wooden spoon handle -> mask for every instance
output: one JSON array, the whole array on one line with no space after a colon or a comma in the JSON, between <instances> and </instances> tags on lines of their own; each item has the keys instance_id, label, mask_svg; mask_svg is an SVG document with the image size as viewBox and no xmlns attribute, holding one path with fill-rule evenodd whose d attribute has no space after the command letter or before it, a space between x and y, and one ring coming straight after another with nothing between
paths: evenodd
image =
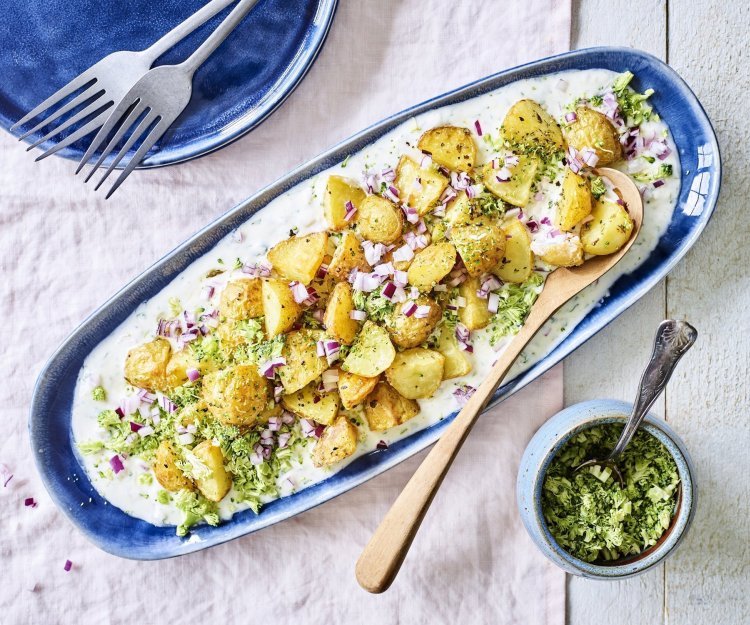
<instances>
[{"instance_id":1,"label":"wooden spoon handle","mask_svg":"<svg viewBox=\"0 0 750 625\"><path fill-rule=\"evenodd\" d=\"M448 427L409 481L379 526L358 560L355 571L359 584L366 590L373 593L380 593L388 589L396 576L425 515L447 472L481 411L490 400L503 378L525 346L558 306L545 305L544 290L522 328L493 366L490 373Z\"/></svg>"}]
</instances>

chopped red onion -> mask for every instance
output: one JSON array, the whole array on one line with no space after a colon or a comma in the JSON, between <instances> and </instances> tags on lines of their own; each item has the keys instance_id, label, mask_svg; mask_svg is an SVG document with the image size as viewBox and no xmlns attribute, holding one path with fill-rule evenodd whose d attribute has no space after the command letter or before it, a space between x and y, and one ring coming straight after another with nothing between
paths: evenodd
<instances>
[{"instance_id":1,"label":"chopped red onion","mask_svg":"<svg viewBox=\"0 0 750 625\"><path fill-rule=\"evenodd\" d=\"M116 414L118 415L121 420L125 415L121 407L118 406L115 410Z\"/></svg>"},{"instance_id":2,"label":"chopped red onion","mask_svg":"<svg viewBox=\"0 0 750 625\"><path fill-rule=\"evenodd\" d=\"M300 422L301 431L305 436L310 437L314 435L315 430L316 426L315 422L309 419L301 419Z\"/></svg>"},{"instance_id":3,"label":"chopped red onion","mask_svg":"<svg viewBox=\"0 0 750 625\"><path fill-rule=\"evenodd\" d=\"M372 272L381 277L385 278L395 273L395 268L391 262L387 262L375 266Z\"/></svg>"},{"instance_id":4,"label":"chopped red onion","mask_svg":"<svg viewBox=\"0 0 750 625\"><path fill-rule=\"evenodd\" d=\"M210 300L213 296L215 291L214 287L210 285L205 285L207 286L204 286L201 292L203 299L208 300Z\"/></svg>"},{"instance_id":5,"label":"chopped red onion","mask_svg":"<svg viewBox=\"0 0 750 625\"><path fill-rule=\"evenodd\" d=\"M572 123L576 121L577 121L577 114L574 112L569 112L565 114L565 121L568 123Z\"/></svg>"},{"instance_id":6,"label":"chopped red onion","mask_svg":"<svg viewBox=\"0 0 750 625\"><path fill-rule=\"evenodd\" d=\"M142 427L143 429L143 424L135 423L137 422L130 421L130 431L133 432L138 432Z\"/></svg>"},{"instance_id":7,"label":"chopped red onion","mask_svg":"<svg viewBox=\"0 0 750 625\"><path fill-rule=\"evenodd\" d=\"M68 572L71 570L73 564L70 560L66 560L65 564L64 565L64 569L67 573Z\"/></svg>"},{"instance_id":8,"label":"chopped red onion","mask_svg":"<svg viewBox=\"0 0 750 625\"><path fill-rule=\"evenodd\" d=\"M404 262L412 260L414 256L414 253L411 247L407 244L402 246L393 252L392 257L394 261L399 262L404 261Z\"/></svg>"},{"instance_id":9,"label":"chopped red onion","mask_svg":"<svg viewBox=\"0 0 750 625\"><path fill-rule=\"evenodd\" d=\"M481 184L475 184L467 187L466 190L467 197L471 199L476 197L480 195L484 189L484 186Z\"/></svg>"},{"instance_id":10,"label":"chopped red onion","mask_svg":"<svg viewBox=\"0 0 750 625\"><path fill-rule=\"evenodd\" d=\"M325 340L325 354L329 366L338 359L340 350L340 346L339 342L332 340Z\"/></svg>"},{"instance_id":11,"label":"chopped red onion","mask_svg":"<svg viewBox=\"0 0 750 625\"><path fill-rule=\"evenodd\" d=\"M371 292L377 289L380 285L384 278L374 273L357 272L354 280L353 287L356 290L367 292Z\"/></svg>"},{"instance_id":12,"label":"chopped red onion","mask_svg":"<svg viewBox=\"0 0 750 625\"><path fill-rule=\"evenodd\" d=\"M401 207L406 219L409 223L416 224L419 220L419 215L416 209L405 204L402 204Z\"/></svg>"},{"instance_id":13,"label":"chopped red onion","mask_svg":"<svg viewBox=\"0 0 750 625\"><path fill-rule=\"evenodd\" d=\"M496 175L496 179L500 182L508 182L512 175L508 168L504 166L499 170Z\"/></svg>"},{"instance_id":14,"label":"chopped red onion","mask_svg":"<svg viewBox=\"0 0 750 625\"><path fill-rule=\"evenodd\" d=\"M386 247L381 243L374 244L370 241L366 240L362 242L362 247L364 251L365 257L369 264L372 266L376 265L378 262L386 252Z\"/></svg>"},{"instance_id":15,"label":"chopped red onion","mask_svg":"<svg viewBox=\"0 0 750 625\"><path fill-rule=\"evenodd\" d=\"M658 188L664 185L665 184L664 180L660 180L662 179L658 180L655 180L653 184L654 188Z\"/></svg>"},{"instance_id":16,"label":"chopped red onion","mask_svg":"<svg viewBox=\"0 0 750 625\"><path fill-rule=\"evenodd\" d=\"M160 407L165 410L165 412L171 413L176 411L177 407L167 396L163 395L158 395L158 402Z\"/></svg>"},{"instance_id":17,"label":"chopped red onion","mask_svg":"<svg viewBox=\"0 0 750 625\"><path fill-rule=\"evenodd\" d=\"M186 374L188 378L191 382L193 382L197 381L200 377L200 372L198 369L194 368L190 368L186 370Z\"/></svg>"},{"instance_id":18,"label":"chopped red onion","mask_svg":"<svg viewBox=\"0 0 750 625\"><path fill-rule=\"evenodd\" d=\"M497 313L499 306L499 295L496 293L490 293L488 297L488 311L492 313Z\"/></svg>"},{"instance_id":19,"label":"chopped red onion","mask_svg":"<svg viewBox=\"0 0 750 625\"><path fill-rule=\"evenodd\" d=\"M140 389L137 394L141 402L148 404L152 404L156 401L157 397L155 394L151 393L144 389Z\"/></svg>"},{"instance_id":20,"label":"chopped red onion","mask_svg":"<svg viewBox=\"0 0 750 625\"><path fill-rule=\"evenodd\" d=\"M380 175L382 179L388 182L394 181L396 177L396 172L390 167L383 170Z\"/></svg>"},{"instance_id":21,"label":"chopped red onion","mask_svg":"<svg viewBox=\"0 0 750 625\"><path fill-rule=\"evenodd\" d=\"M382 296L389 300L389 301L393 301L393 297L396 291L396 286L394 283L389 281L389 282L385 283L381 292Z\"/></svg>"},{"instance_id":22,"label":"chopped red onion","mask_svg":"<svg viewBox=\"0 0 750 625\"><path fill-rule=\"evenodd\" d=\"M367 319L367 315L366 311L362 310L353 310L349 312L349 317L354 320L360 321L364 321Z\"/></svg>"},{"instance_id":23,"label":"chopped red onion","mask_svg":"<svg viewBox=\"0 0 750 625\"><path fill-rule=\"evenodd\" d=\"M141 438L145 438L147 436L154 434L155 432L154 428L151 426L145 426L141 428L140 428L137 433Z\"/></svg>"},{"instance_id":24,"label":"chopped red onion","mask_svg":"<svg viewBox=\"0 0 750 625\"><path fill-rule=\"evenodd\" d=\"M269 379L273 379L275 375L275 371L280 367L286 365L286 359L280 356L279 357L273 358L263 363L259 367L260 374Z\"/></svg>"},{"instance_id":25,"label":"chopped red onion","mask_svg":"<svg viewBox=\"0 0 750 625\"><path fill-rule=\"evenodd\" d=\"M295 422L295 418L293 414L287 411L282 411L281 418L283 424L287 425L291 425Z\"/></svg>"},{"instance_id":26,"label":"chopped red onion","mask_svg":"<svg viewBox=\"0 0 750 625\"><path fill-rule=\"evenodd\" d=\"M431 307L427 305L418 305L416 309L413 314L415 318L425 318L429 317L431 311Z\"/></svg>"},{"instance_id":27,"label":"chopped red onion","mask_svg":"<svg viewBox=\"0 0 750 625\"><path fill-rule=\"evenodd\" d=\"M472 184L471 179L467 173L463 172L455 173L457 172L451 172L451 185L454 189L459 190L463 190Z\"/></svg>"},{"instance_id":28,"label":"chopped red onion","mask_svg":"<svg viewBox=\"0 0 750 625\"><path fill-rule=\"evenodd\" d=\"M353 205L351 201L347 201L345 205L346 211L344 216L344 220L348 222L352 220L358 209Z\"/></svg>"},{"instance_id":29,"label":"chopped red onion","mask_svg":"<svg viewBox=\"0 0 750 625\"><path fill-rule=\"evenodd\" d=\"M389 446L387 442L383 440L380 440L376 445L376 449L379 450L384 450L388 449Z\"/></svg>"},{"instance_id":30,"label":"chopped red onion","mask_svg":"<svg viewBox=\"0 0 750 625\"><path fill-rule=\"evenodd\" d=\"M461 405L466 405L470 397L475 393L476 390L477 389L469 385L463 385L455 390L453 394L460 406Z\"/></svg>"},{"instance_id":31,"label":"chopped red onion","mask_svg":"<svg viewBox=\"0 0 750 625\"><path fill-rule=\"evenodd\" d=\"M279 434L278 439L278 447L282 449L286 447L291 437L291 433L289 432L284 432Z\"/></svg>"},{"instance_id":32,"label":"chopped red onion","mask_svg":"<svg viewBox=\"0 0 750 625\"><path fill-rule=\"evenodd\" d=\"M406 317L410 317L416 313L418 306L414 301L409 301L404 303L401 309L401 313Z\"/></svg>"},{"instance_id":33,"label":"chopped red onion","mask_svg":"<svg viewBox=\"0 0 750 625\"><path fill-rule=\"evenodd\" d=\"M117 474L123 470L124 470L124 466L120 457L117 454L110 458L109 463L111 467L115 474Z\"/></svg>"},{"instance_id":34,"label":"chopped red onion","mask_svg":"<svg viewBox=\"0 0 750 625\"><path fill-rule=\"evenodd\" d=\"M479 120L475 120L474 123L477 135L481 137L482 135L482 129Z\"/></svg>"},{"instance_id":35,"label":"chopped red onion","mask_svg":"<svg viewBox=\"0 0 750 625\"><path fill-rule=\"evenodd\" d=\"M442 194L440 199L440 203L444 205L450 202L458 196L457 192L452 186L448 186Z\"/></svg>"},{"instance_id":36,"label":"chopped red onion","mask_svg":"<svg viewBox=\"0 0 750 625\"><path fill-rule=\"evenodd\" d=\"M401 287L405 287L408 282L408 275L406 271L396 270L393 275L393 279L396 284L396 286Z\"/></svg>"},{"instance_id":37,"label":"chopped red onion","mask_svg":"<svg viewBox=\"0 0 750 625\"><path fill-rule=\"evenodd\" d=\"M591 148L585 148L579 153L584 163L590 167L595 167L599 160L599 158L595 151Z\"/></svg>"},{"instance_id":38,"label":"chopped red onion","mask_svg":"<svg viewBox=\"0 0 750 625\"><path fill-rule=\"evenodd\" d=\"M513 168L519 164L520 160L519 156L515 154L510 154L505 156L504 161L504 165L509 168Z\"/></svg>"},{"instance_id":39,"label":"chopped red onion","mask_svg":"<svg viewBox=\"0 0 750 625\"><path fill-rule=\"evenodd\" d=\"M33 497L29 497L24 500L24 505L27 507L37 508L37 503Z\"/></svg>"},{"instance_id":40,"label":"chopped red onion","mask_svg":"<svg viewBox=\"0 0 750 625\"><path fill-rule=\"evenodd\" d=\"M317 321L322 324L324 320L324 310L320 309L315 309L312 313L313 318Z\"/></svg>"},{"instance_id":41,"label":"chopped red onion","mask_svg":"<svg viewBox=\"0 0 750 625\"><path fill-rule=\"evenodd\" d=\"M249 274L255 277L270 277L271 273L272 266L267 260L263 259L251 265L244 265L241 269L242 272Z\"/></svg>"},{"instance_id":42,"label":"chopped red onion","mask_svg":"<svg viewBox=\"0 0 750 625\"><path fill-rule=\"evenodd\" d=\"M429 168L432 163L432 156L426 153L423 153L423 155L421 158L420 163L420 167L423 169Z\"/></svg>"},{"instance_id":43,"label":"chopped red onion","mask_svg":"<svg viewBox=\"0 0 750 625\"><path fill-rule=\"evenodd\" d=\"M182 445L188 445L194 443L194 436L192 433L186 432L187 433L179 434L177 437L178 442Z\"/></svg>"},{"instance_id":44,"label":"chopped red onion","mask_svg":"<svg viewBox=\"0 0 750 625\"><path fill-rule=\"evenodd\" d=\"M250 454L249 459L251 463L255 466L262 464L263 460L261 454L256 453L258 452L254 452Z\"/></svg>"},{"instance_id":45,"label":"chopped red onion","mask_svg":"<svg viewBox=\"0 0 750 625\"><path fill-rule=\"evenodd\" d=\"M324 357L325 355L325 350L324 341L322 340L318 340L316 346L317 356L320 357Z\"/></svg>"},{"instance_id":46,"label":"chopped red onion","mask_svg":"<svg viewBox=\"0 0 750 625\"><path fill-rule=\"evenodd\" d=\"M292 281L289 285L296 303L301 304L305 302L309 298L307 287L303 284L297 281Z\"/></svg>"},{"instance_id":47,"label":"chopped red onion","mask_svg":"<svg viewBox=\"0 0 750 625\"><path fill-rule=\"evenodd\" d=\"M421 218L417 221L415 230L419 234L425 234L427 231L427 227L423 219Z\"/></svg>"},{"instance_id":48,"label":"chopped red onion","mask_svg":"<svg viewBox=\"0 0 750 625\"><path fill-rule=\"evenodd\" d=\"M533 234L539 230L539 225L535 220L531 219L529 219L526 223L526 225Z\"/></svg>"},{"instance_id":49,"label":"chopped red onion","mask_svg":"<svg viewBox=\"0 0 750 625\"><path fill-rule=\"evenodd\" d=\"M460 341L466 343L470 340L471 334L467 327L461 323L457 323L455 330L456 338Z\"/></svg>"},{"instance_id":50,"label":"chopped red onion","mask_svg":"<svg viewBox=\"0 0 750 625\"><path fill-rule=\"evenodd\" d=\"M548 216L544 216L540 221L540 223L544 225L550 226L552 225L550 220Z\"/></svg>"}]
</instances>

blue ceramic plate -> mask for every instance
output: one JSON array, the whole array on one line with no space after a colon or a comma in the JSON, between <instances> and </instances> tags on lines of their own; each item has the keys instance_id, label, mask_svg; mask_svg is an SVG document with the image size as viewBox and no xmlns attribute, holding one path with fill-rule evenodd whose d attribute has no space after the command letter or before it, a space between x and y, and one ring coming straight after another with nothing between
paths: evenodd
<instances>
[{"instance_id":1,"label":"blue ceramic plate","mask_svg":"<svg viewBox=\"0 0 750 625\"><path fill-rule=\"evenodd\" d=\"M323 482L265 506L258 515L246 510L217 527L200 527L200 543L177 538L173 527L158 527L128 515L103 500L88 480L74 453L70 424L72 404L77 375L87 355L145 300L157 294L188 265L211 250L222 239L268 203L294 185L342 161L348 154L357 152L415 114L468 99L521 79L569 69L605 68L619 72L631 69L638 77L637 89L655 88L652 103L671 128L683 167L679 202L671 222L655 250L635 272L621 277L610 290L610 295L579 324L556 349L527 372L503 386L496 395L496 402L515 392L553 366L634 303L669 272L695 242L709 220L716 203L720 185L720 160L717 142L709 120L693 93L674 71L654 57L632 49L598 48L568 53L502 72L397 114L339 144L243 202L191 238L137 278L92 315L63 343L40 375L33 398L30 419L30 438L40 473L51 496L81 530L99 547L116 555L138 559L157 559L189 553L253 532L322 503L370 479L435 442L451 419L446 419L390 446L387 450L373 452L358 459Z\"/></svg>"},{"instance_id":2,"label":"blue ceramic plate","mask_svg":"<svg viewBox=\"0 0 750 625\"><path fill-rule=\"evenodd\" d=\"M192 99L183 113L140 167L155 167L184 161L212 152L237 139L262 122L282 103L300 82L315 59L327 35L338 0L262 0L197 72L194 79ZM0 15L0 77L0 126L7 129L36 105L100 59L114 51L144 49L205 4L207 0L130 0L126 3L95 0L47 0L43 2L24 0L5 0ZM230 6L190 35L158 60L157 65L180 62L190 55L228 13ZM59 152L62 156L79 160L86 149L90 136ZM50 148L53 142L46 142L41 148ZM42 137L41 132L28 140Z\"/></svg>"}]
</instances>

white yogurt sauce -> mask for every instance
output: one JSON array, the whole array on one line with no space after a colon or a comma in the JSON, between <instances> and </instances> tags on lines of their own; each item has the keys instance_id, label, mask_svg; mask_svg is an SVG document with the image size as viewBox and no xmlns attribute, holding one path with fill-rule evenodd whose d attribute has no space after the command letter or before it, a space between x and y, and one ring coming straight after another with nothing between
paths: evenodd
<instances>
[{"instance_id":1,"label":"white yogurt sauce","mask_svg":"<svg viewBox=\"0 0 750 625\"><path fill-rule=\"evenodd\" d=\"M608 90L617 75L605 69L567 72L520 81L484 95L414 117L355 155L284 193L218 244L210 253L190 265L159 294L145 302L87 357L78 379L73 405L72 426L75 442L104 439L105 435L95 419L104 406L91 398L92 385L103 384L111 401L130 393L122 372L126 355L132 347L153 339L158 318L168 316L170 298L178 298L185 310L216 305L222 284L242 274L231 270L211 279L217 293L209 303L202 292L205 274L211 269L233 266L237 257L250 264L264 255L268 248L288 236L291 227L296 226L300 234L327 229L322 212L322 199L327 177L333 173L358 180L364 168L377 170L396 165L399 155L411 152L423 130L446 124L474 128L474 120L480 120L484 133L495 134L510 106L519 99L530 98L542 104L555 118L562 119L565 106L577 98ZM511 378L534 364L566 337L583 317L606 296L609 288L619 276L636 269L650 254L670 222L679 191L679 162L670 136L667 142L673 153L663 162L673 165L674 175L658 188L649 187L644 207L644 223L636 242L616 268L578 295L551 318L527 348L509 374ZM362 426L358 453L330 469L314 469L307 451L301 454L297 466L278 479L282 494L290 494L289 479L298 489L324 479L359 456L371 452L380 439L390 443L441 420L459 408L452 394L459 384L478 386L499 354L487 342L484 330L472 333L474 348L472 374L443 383L433 398L419 401L422 412L403 426L384 432L370 432ZM139 477L152 469L137 457L124 460L125 469L111 479L100 474L112 452L78 456L96 489L111 504L136 517L157 525L181 523L181 513L174 505L157 503L156 494L162 487L154 480L149 484L140 483ZM532 203L523 210L537 218L551 216L548 201L557 199L557 186L543 183L544 201ZM220 516L225 520L248 505L232 503L232 491L219 505ZM479 164L491 159L491 148L480 138L476 137ZM648 167L640 158L617 166L627 172ZM647 124L659 134L668 127L662 121ZM562 77L568 88L559 88Z\"/></svg>"}]
</instances>

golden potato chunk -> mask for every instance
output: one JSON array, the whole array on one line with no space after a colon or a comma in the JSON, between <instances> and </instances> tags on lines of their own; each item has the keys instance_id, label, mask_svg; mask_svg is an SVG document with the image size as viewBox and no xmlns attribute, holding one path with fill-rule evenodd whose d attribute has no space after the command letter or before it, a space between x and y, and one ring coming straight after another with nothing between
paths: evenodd
<instances>
[{"instance_id":1,"label":"golden potato chunk","mask_svg":"<svg viewBox=\"0 0 750 625\"><path fill-rule=\"evenodd\" d=\"M379 376L371 377L364 377L341 370L339 371L338 386L339 395L344 408L348 410L353 408L363 402L377 384L379 380Z\"/></svg>"},{"instance_id":2,"label":"golden potato chunk","mask_svg":"<svg viewBox=\"0 0 750 625\"><path fill-rule=\"evenodd\" d=\"M578 236L572 236L562 240L558 240L551 242L540 242L536 251L536 255L546 263L561 267L569 267L581 265L584 262L581 241Z\"/></svg>"},{"instance_id":3,"label":"golden potato chunk","mask_svg":"<svg viewBox=\"0 0 750 625\"><path fill-rule=\"evenodd\" d=\"M443 326L440 331L437 349L444 356L443 379L445 380L463 376L471 372L472 365L466 352L459 347L453 327Z\"/></svg>"},{"instance_id":4,"label":"golden potato chunk","mask_svg":"<svg viewBox=\"0 0 750 625\"><path fill-rule=\"evenodd\" d=\"M434 127L426 132L420 137L418 144L419 149L430 154L434 162L451 170L466 172L472 170L476 159L476 147L470 130L462 127L448 126Z\"/></svg>"},{"instance_id":5,"label":"golden potato chunk","mask_svg":"<svg viewBox=\"0 0 750 625\"><path fill-rule=\"evenodd\" d=\"M458 315L460 322L466 326L469 330L476 330L486 327L490 322L492 315L488 308L488 299L478 297L477 292L481 287L480 277L470 277L459 286L459 295L465 299L466 305L458 308Z\"/></svg>"},{"instance_id":6,"label":"golden potato chunk","mask_svg":"<svg viewBox=\"0 0 750 625\"><path fill-rule=\"evenodd\" d=\"M437 391L443 379L445 358L440 352L423 348L412 348L398 353L390 367L385 372L386 378L393 388L405 398L410 399L429 398Z\"/></svg>"},{"instance_id":7,"label":"golden potato chunk","mask_svg":"<svg viewBox=\"0 0 750 625\"><path fill-rule=\"evenodd\" d=\"M366 197L364 192L355 182L339 176L332 175L328 177L324 200L324 216L328 225L331 230L343 230L349 226L349 222L345 219L347 202L351 202L354 207L359 209L362 202Z\"/></svg>"},{"instance_id":8,"label":"golden potato chunk","mask_svg":"<svg viewBox=\"0 0 750 625\"><path fill-rule=\"evenodd\" d=\"M486 188L492 193L507 203L520 207L524 207L530 202L532 187L541 161L535 156L520 155L518 164L508 168L510 175L509 180L502 180L501 175L501 170L493 169L491 162L482 168L482 180Z\"/></svg>"},{"instance_id":9,"label":"golden potato chunk","mask_svg":"<svg viewBox=\"0 0 750 625\"><path fill-rule=\"evenodd\" d=\"M445 222L452 226L460 225L470 222L472 218L471 202L464 191L460 191L456 197L447 204L444 219Z\"/></svg>"},{"instance_id":10,"label":"golden potato chunk","mask_svg":"<svg viewBox=\"0 0 750 625\"><path fill-rule=\"evenodd\" d=\"M393 343L402 348L416 347L425 342L442 317L442 309L434 300L422 294L413 302L418 306L428 306L429 310L426 317L418 317L414 315L408 317L402 313L404 304L397 305L394 311L383 320Z\"/></svg>"},{"instance_id":11,"label":"golden potato chunk","mask_svg":"<svg viewBox=\"0 0 750 625\"><path fill-rule=\"evenodd\" d=\"M351 318L350 314L355 308L352 288L348 282L338 282L334 288L329 298L324 316L323 323L329 336L347 345L353 342L360 328L358 321Z\"/></svg>"},{"instance_id":12,"label":"golden potato chunk","mask_svg":"<svg viewBox=\"0 0 750 625\"><path fill-rule=\"evenodd\" d=\"M581 232L581 242L585 253L595 255L609 255L619 250L630 238L634 225L633 221L625 209L620 205L613 202L600 199L595 204L591 214L593 219L584 225Z\"/></svg>"},{"instance_id":13,"label":"golden potato chunk","mask_svg":"<svg viewBox=\"0 0 750 625\"><path fill-rule=\"evenodd\" d=\"M414 400L405 398L386 382L380 382L364 402L364 411L370 430L375 431L382 431L402 424L417 415L420 410L419 404Z\"/></svg>"},{"instance_id":14,"label":"golden potato chunk","mask_svg":"<svg viewBox=\"0 0 750 625\"><path fill-rule=\"evenodd\" d=\"M325 231L295 236L280 242L268 251L267 255L275 271L288 280L295 280L307 285L313 280L326 254L328 243L328 235Z\"/></svg>"},{"instance_id":15,"label":"golden potato chunk","mask_svg":"<svg viewBox=\"0 0 750 625\"><path fill-rule=\"evenodd\" d=\"M278 369L278 373L286 394L292 393L304 387L309 383L319 377L328 366L326 358L317 355L317 342L325 337L324 333L318 330L302 329L287 334L285 343L281 353L287 363Z\"/></svg>"},{"instance_id":16,"label":"golden potato chunk","mask_svg":"<svg viewBox=\"0 0 750 625\"><path fill-rule=\"evenodd\" d=\"M372 321L368 320L364 324L362 329L342 365L344 371L365 377L376 377L390 366L395 356L395 350L386 330Z\"/></svg>"},{"instance_id":17,"label":"golden potato chunk","mask_svg":"<svg viewBox=\"0 0 750 625\"><path fill-rule=\"evenodd\" d=\"M444 240L430 245L416 253L408 270L408 282L422 291L429 291L445 277L449 274L456 262L456 250L452 243Z\"/></svg>"},{"instance_id":18,"label":"golden potato chunk","mask_svg":"<svg viewBox=\"0 0 750 625\"><path fill-rule=\"evenodd\" d=\"M255 365L239 364L207 375L203 377L202 397L212 415L225 425L246 426L251 427L262 420L262 416L271 398L270 382L260 375Z\"/></svg>"},{"instance_id":19,"label":"golden potato chunk","mask_svg":"<svg viewBox=\"0 0 750 625\"><path fill-rule=\"evenodd\" d=\"M355 268L365 272L371 271L371 268L365 257L364 251L357 237L351 230L342 232L341 239L334 253L328 268L328 274L338 281L346 281L351 271Z\"/></svg>"},{"instance_id":20,"label":"golden potato chunk","mask_svg":"<svg viewBox=\"0 0 750 625\"><path fill-rule=\"evenodd\" d=\"M151 391L161 391L166 389L166 370L171 354L171 346L168 340L162 338L158 338L130 350L127 355L124 367L124 377L133 386Z\"/></svg>"},{"instance_id":21,"label":"golden potato chunk","mask_svg":"<svg viewBox=\"0 0 750 625\"><path fill-rule=\"evenodd\" d=\"M187 372L191 369L195 369L200 370L200 365L189 348L185 348L173 353L166 367L166 385L170 390L183 385L189 381Z\"/></svg>"},{"instance_id":22,"label":"golden potato chunk","mask_svg":"<svg viewBox=\"0 0 750 625\"><path fill-rule=\"evenodd\" d=\"M163 488L171 492L177 492L181 490L194 490L194 485L191 479L187 477L181 469L177 466L176 461L179 458L172 444L167 440L163 440L160 444L155 453L154 461L152 466L156 479Z\"/></svg>"},{"instance_id":23,"label":"golden potato chunk","mask_svg":"<svg viewBox=\"0 0 750 625\"><path fill-rule=\"evenodd\" d=\"M499 278L505 282L514 283L521 283L527 280L533 271L534 263L534 256L531 250L531 238L525 225L519 219L511 218L502 225L506 235L506 244L503 258L491 271Z\"/></svg>"},{"instance_id":24,"label":"golden potato chunk","mask_svg":"<svg viewBox=\"0 0 750 625\"><path fill-rule=\"evenodd\" d=\"M258 278L232 280L227 284L222 292L219 305L219 313L222 318L232 320L243 320L263 316L262 287L262 280Z\"/></svg>"},{"instance_id":25,"label":"golden potato chunk","mask_svg":"<svg viewBox=\"0 0 750 625\"><path fill-rule=\"evenodd\" d=\"M404 223L403 211L387 199L376 195L369 195L360 203L357 215L357 230L363 238L374 243L390 244L396 241L401 237Z\"/></svg>"},{"instance_id":26,"label":"golden potato chunk","mask_svg":"<svg viewBox=\"0 0 750 625\"><path fill-rule=\"evenodd\" d=\"M470 276L478 276L495 267L503 257L506 243L505 232L492 220L485 218L478 218L469 223L452 227L450 237L453 244L461 257Z\"/></svg>"},{"instance_id":27,"label":"golden potato chunk","mask_svg":"<svg viewBox=\"0 0 750 625\"><path fill-rule=\"evenodd\" d=\"M519 152L537 151L541 149L549 154L565 149L562 132L559 126L552 116L536 101L528 99L522 99L514 104L507 113L501 128L502 139L515 148L520 148Z\"/></svg>"},{"instance_id":28,"label":"golden potato chunk","mask_svg":"<svg viewBox=\"0 0 750 625\"><path fill-rule=\"evenodd\" d=\"M358 430L346 417L340 416L330 425L326 427L312 452L312 463L317 467L330 466L354 454L357 448Z\"/></svg>"},{"instance_id":29,"label":"golden potato chunk","mask_svg":"<svg viewBox=\"0 0 750 625\"><path fill-rule=\"evenodd\" d=\"M195 482L198 489L204 496L211 501L218 502L222 500L232 487L232 480L224 466L224 456L219 446L214 446L212 441L205 440L193 448L192 452L205 468L195 473Z\"/></svg>"},{"instance_id":30,"label":"golden potato chunk","mask_svg":"<svg viewBox=\"0 0 750 625\"><path fill-rule=\"evenodd\" d=\"M617 131L606 116L599 112L587 107L578 107L575 112L577 119L565 126L565 135L568 145L579 151L588 148L594 149L599 159L596 165L604 166L622 159L622 149Z\"/></svg>"},{"instance_id":31,"label":"golden potato chunk","mask_svg":"<svg viewBox=\"0 0 750 625\"><path fill-rule=\"evenodd\" d=\"M301 418L310 419L325 425L331 425L338 414L339 408L339 396L336 391L325 393L317 391L317 382L312 382L303 388L291 394L282 396L282 405L288 410Z\"/></svg>"},{"instance_id":32,"label":"golden potato chunk","mask_svg":"<svg viewBox=\"0 0 750 625\"><path fill-rule=\"evenodd\" d=\"M290 329L302 314L303 310L300 304L295 301L292 291L287 281L278 279L264 279L262 285L263 309L266 336L270 339Z\"/></svg>"},{"instance_id":33,"label":"golden potato chunk","mask_svg":"<svg viewBox=\"0 0 750 625\"><path fill-rule=\"evenodd\" d=\"M421 215L428 213L435 206L449 182L448 178L438 172L431 169L423 169L412 159L406 156L402 156L398 164L394 184L399 192L399 201L413 208Z\"/></svg>"},{"instance_id":34,"label":"golden potato chunk","mask_svg":"<svg viewBox=\"0 0 750 625\"><path fill-rule=\"evenodd\" d=\"M592 212L592 198L589 181L567 168L562 183L562 189L557 208L557 224L560 229L566 231L570 231Z\"/></svg>"}]
</instances>

